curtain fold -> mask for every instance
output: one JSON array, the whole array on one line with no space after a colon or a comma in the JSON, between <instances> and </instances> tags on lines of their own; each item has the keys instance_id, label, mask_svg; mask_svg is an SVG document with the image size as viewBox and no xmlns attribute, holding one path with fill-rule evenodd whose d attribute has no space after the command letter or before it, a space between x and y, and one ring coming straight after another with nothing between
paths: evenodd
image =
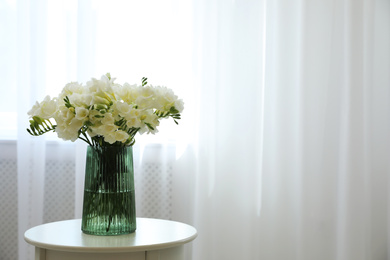
<instances>
[{"instance_id":1,"label":"curtain fold","mask_svg":"<svg viewBox=\"0 0 390 260\"><path fill-rule=\"evenodd\" d=\"M46 1L38 1L33 4L28 1L18 1L16 10L17 26L17 31L16 40L17 46L16 55L17 60L16 75L20 75L17 81L17 87L18 99L14 100L17 104L17 120L18 126L24 126L29 121L26 112L30 109L28 104L32 104L33 100L42 94L45 88L45 53L46 23L45 19ZM19 259L28 259L33 252L31 249L26 247L24 239L24 232L30 227L42 223L43 217L43 194L44 178L45 156L45 143L43 139L39 140L31 140L25 133L25 128L22 127L17 130L17 185L18 209L16 215L18 219L17 234L18 232L18 255Z\"/></svg>"},{"instance_id":2,"label":"curtain fold","mask_svg":"<svg viewBox=\"0 0 390 260\"><path fill-rule=\"evenodd\" d=\"M197 150L197 168L195 190L195 222L199 235L194 244L194 259L254 259L253 250L258 242L252 235L253 225L261 206L261 145L262 117L262 101L263 62L261 58L264 34L262 30L266 19L260 14L265 14L264 5L261 1L248 3L238 1L223 3L216 1L199 1L196 5L197 12L195 16L195 38L199 40L196 72L197 84L200 88L198 95L199 101L199 112Z\"/></svg>"},{"instance_id":3,"label":"curtain fold","mask_svg":"<svg viewBox=\"0 0 390 260\"><path fill-rule=\"evenodd\" d=\"M384 70L389 68L389 50L383 46L389 43L389 4L385 1L281 1L260 2L234 1L228 2L204 1L195 17L201 17L198 30L202 52L198 66L202 89L199 100L207 114L203 112L199 125L200 136L199 141L196 224L200 232L199 240L195 242L195 259L388 259L388 171L389 137L386 131L389 125L389 76ZM215 104L211 110L205 107L209 104ZM243 57L243 63L234 57Z\"/></svg>"}]
</instances>

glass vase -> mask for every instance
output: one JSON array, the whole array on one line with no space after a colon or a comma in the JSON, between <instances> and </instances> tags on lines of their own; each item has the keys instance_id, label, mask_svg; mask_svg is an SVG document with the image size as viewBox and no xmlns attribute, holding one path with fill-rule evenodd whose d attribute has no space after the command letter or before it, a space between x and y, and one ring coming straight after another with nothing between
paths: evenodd
<instances>
[{"instance_id":1,"label":"glass vase","mask_svg":"<svg viewBox=\"0 0 390 260\"><path fill-rule=\"evenodd\" d=\"M115 146L101 147L97 147L89 146L87 149L85 179L82 224L81 228L84 233L94 235L118 235L131 233L136 230L135 193L134 188L133 155L132 146L122 147Z\"/></svg>"}]
</instances>

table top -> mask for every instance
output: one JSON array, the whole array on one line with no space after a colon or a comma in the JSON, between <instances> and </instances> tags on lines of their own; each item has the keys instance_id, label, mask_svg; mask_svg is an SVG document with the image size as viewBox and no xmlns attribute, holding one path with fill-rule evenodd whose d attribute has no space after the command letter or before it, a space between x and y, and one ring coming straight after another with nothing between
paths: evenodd
<instances>
[{"instance_id":1,"label":"table top","mask_svg":"<svg viewBox=\"0 0 390 260\"><path fill-rule=\"evenodd\" d=\"M137 218L137 230L133 233L124 235L112 236L97 236L85 234L81 231L81 219L68 220L44 224L32 228L26 231L24 235L26 242L40 248L60 251L81 252L105 252L109 253L116 252L129 252L157 250L182 245L195 239L197 235L197 230L193 227L183 223L167 220L143 218Z\"/></svg>"}]
</instances>

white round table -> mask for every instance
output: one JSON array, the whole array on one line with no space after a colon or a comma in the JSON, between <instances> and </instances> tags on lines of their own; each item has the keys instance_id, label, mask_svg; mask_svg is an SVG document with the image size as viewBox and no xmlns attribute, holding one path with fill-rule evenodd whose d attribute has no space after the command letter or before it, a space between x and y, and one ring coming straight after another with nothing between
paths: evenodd
<instances>
[{"instance_id":1,"label":"white round table","mask_svg":"<svg viewBox=\"0 0 390 260\"><path fill-rule=\"evenodd\" d=\"M185 258L184 249L185 244L195 239L197 235L196 229L189 225L179 222L157 219L137 218L137 230L133 233L125 235L111 236L95 236L82 233L81 228L81 219L69 220L50 223L37 226L26 231L24 236L26 241L30 244L35 246L35 259L38 260L99 260L103 259L116 260L181 260Z\"/></svg>"}]
</instances>

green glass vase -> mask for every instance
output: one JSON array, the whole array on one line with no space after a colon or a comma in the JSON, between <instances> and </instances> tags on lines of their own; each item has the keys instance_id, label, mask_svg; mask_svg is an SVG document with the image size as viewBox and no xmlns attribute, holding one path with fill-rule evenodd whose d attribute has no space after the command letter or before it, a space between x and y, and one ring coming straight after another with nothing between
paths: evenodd
<instances>
[{"instance_id":1,"label":"green glass vase","mask_svg":"<svg viewBox=\"0 0 390 260\"><path fill-rule=\"evenodd\" d=\"M87 149L85 179L82 224L81 228L84 233L94 235L118 235L131 233L136 230L136 221L135 198L134 183L133 160L132 146L121 147L117 146L99 147L89 146Z\"/></svg>"}]
</instances>

